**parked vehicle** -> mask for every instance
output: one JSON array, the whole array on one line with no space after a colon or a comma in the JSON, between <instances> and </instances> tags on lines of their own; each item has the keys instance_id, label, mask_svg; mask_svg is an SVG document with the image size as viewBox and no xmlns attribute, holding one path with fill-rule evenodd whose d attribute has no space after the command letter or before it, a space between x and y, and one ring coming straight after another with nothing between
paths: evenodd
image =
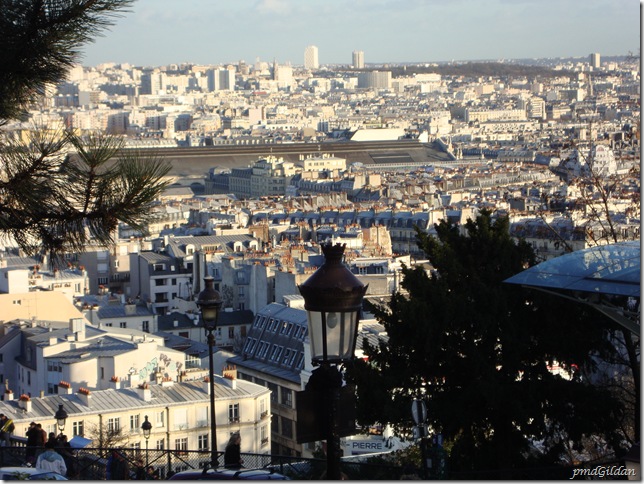
<instances>
[{"instance_id":1,"label":"parked vehicle","mask_svg":"<svg viewBox=\"0 0 644 484\"><path fill-rule=\"evenodd\" d=\"M26 467L14 466L16 467L0 467L0 480L4 481L11 480L68 480L66 477L58 473L44 469L24 466Z\"/></svg>"},{"instance_id":2,"label":"parked vehicle","mask_svg":"<svg viewBox=\"0 0 644 484\"><path fill-rule=\"evenodd\" d=\"M183 471L177 473L168 478L168 480L259 480L290 480L289 478L270 469L261 468L243 469L231 469L219 468L215 469L207 468Z\"/></svg>"}]
</instances>

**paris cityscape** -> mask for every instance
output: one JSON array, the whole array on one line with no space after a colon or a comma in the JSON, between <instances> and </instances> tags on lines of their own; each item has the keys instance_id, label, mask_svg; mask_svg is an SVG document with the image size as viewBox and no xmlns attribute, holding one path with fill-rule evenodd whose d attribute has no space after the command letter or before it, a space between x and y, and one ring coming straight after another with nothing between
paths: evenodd
<instances>
[{"instance_id":1,"label":"paris cityscape","mask_svg":"<svg viewBox=\"0 0 644 484\"><path fill-rule=\"evenodd\" d=\"M33 20L19 13L4 49L13 53L1 83L2 177L0 181L0 365L2 466L26 466L76 479L316 479L640 479L640 126L641 63L639 45L573 52L562 48L560 56L490 56L457 60L446 49L439 60L414 60L370 47L368 37L341 44L295 37L283 51L240 40L238 48L255 48L252 59L216 62L126 62L141 53L120 46L123 60L103 45L129 38L134 24L162 16L171 23L171 9L155 11L149 1L99 0L98 6L83 0L83 16L64 43L42 25L42 43L29 38L23 25ZM290 17L310 7L264 1L255 3L255 14ZM45 54L93 39L102 35L81 57ZM68 21L52 6L43 11L53 26ZM44 462L47 452L61 455L63 469ZM120 19L102 16L132 6ZM333 12L320 7L320 23ZM410 12L424 6L410 1Z\"/></svg>"}]
</instances>

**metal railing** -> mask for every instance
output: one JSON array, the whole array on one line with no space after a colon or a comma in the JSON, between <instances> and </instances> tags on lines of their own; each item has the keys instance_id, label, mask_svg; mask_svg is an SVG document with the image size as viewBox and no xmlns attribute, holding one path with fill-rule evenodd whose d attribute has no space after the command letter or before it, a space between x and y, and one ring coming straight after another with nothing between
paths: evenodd
<instances>
[{"instance_id":1,"label":"metal railing","mask_svg":"<svg viewBox=\"0 0 644 484\"><path fill-rule=\"evenodd\" d=\"M127 459L131 479L136 479L137 461L153 467L160 479L166 479L175 473L187 470L200 469L210 464L211 454L209 450L146 449L121 447L117 449L107 448L85 448L79 449L68 449L67 455L63 455L69 468L67 477L73 480L105 480L107 463L112 452L116 450ZM326 459L305 459L293 456L241 453L245 468L267 468L296 480L315 480L324 479L326 472ZM341 471L351 480L398 480L402 474L401 467L371 464L356 461L351 458L342 458ZM0 447L0 466L21 466L27 463L27 449L23 438L12 439L12 447ZM219 465L223 467L223 451L218 454ZM37 456L45 448L36 448Z\"/></svg>"}]
</instances>

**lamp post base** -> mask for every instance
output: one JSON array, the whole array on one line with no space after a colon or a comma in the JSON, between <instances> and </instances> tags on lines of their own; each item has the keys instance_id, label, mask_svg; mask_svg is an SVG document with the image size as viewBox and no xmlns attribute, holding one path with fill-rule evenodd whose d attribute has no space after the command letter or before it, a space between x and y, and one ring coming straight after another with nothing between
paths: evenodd
<instances>
[{"instance_id":1,"label":"lamp post base","mask_svg":"<svg viewBox=\"0 0 644 484\"><path fill-rule=\"evenodd\" d=\"M337 421L336 416L340 399L340 390L342 386L342 375L336 365L323 364L312 372L310 379L306 386L306 390L318 392L322 397L319 408L327 410L326 416L320 411L320 416L324 415L326 427L328 430L326 437L327 443L327 468L326 479L331 480L341 480L340 460L341 456L340 445L340 439L337 426Z\"/></svg>"}]
</instances>

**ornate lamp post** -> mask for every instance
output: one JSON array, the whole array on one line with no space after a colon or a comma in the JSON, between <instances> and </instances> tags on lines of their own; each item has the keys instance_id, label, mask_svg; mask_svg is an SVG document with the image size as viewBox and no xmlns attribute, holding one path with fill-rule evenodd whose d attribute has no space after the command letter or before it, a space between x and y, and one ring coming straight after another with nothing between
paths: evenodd
<instances>
[{"instance_id":1,"label":"ornate lamp post","mask_svg":"<svg viewBox=\"0 0 644 484\"><path fill-rule=\"evenodd\" d=\"M213 348L215 344L215 337L212 333L215 331L219 313L222 304L222 300L219 292L214 289L214 278L210 276L204 277L205 289L199 293L196 303L200 309L202 320L202 324L207 334L207 338L209 350L209 370L210 416L211 438L211 467L214 468L218 467L217 452L214 387L214 375Z\"/></svg>"},{"instance_id":2,"label":"ornate lamp post","mask_svg":"<svg viewBox=\"0 0 644 484\"><path fill-rule=\"evenodd\" d=\"M56 419L59 432L59 434L62 434L66 424L66 419L68 418L68 414L67 413L63 407L63 404L59 404L59 407L54 416Z\"/></svg>"},{"instance_id":3,"label":"ornate lamp post","mask_svg":"<svg viewBox=\"0 0 644 484\"><path fill-rule=\"evenodd\" d=\"M148 418L147 414L144 418L144 421L141 426L145 440L146 448L146 469L149 463L149 453L148 455L149 447L148 449L149 440L151 433L152 426L151 422L149 422Z\"/></svg>"},{"instance_id":4,"label":"ornate lamp post","mask_svg":"<svg viewBox=\"0 0 644 484\"><path fill-rule=\"evenodd\" d=\"M308 279L298 287L305 302L304 306L307 313L312 362L321 366L313 371L306 390L318 391L325 395L323 407L328 409L327 436L327 480L340 480L340 445L336 419L342 384L342 377L338 365L353 359L355 350L360 312L364 295L368 288L354 276L342 262L344 251L346 244L323 244L322 248L325 258L324 264Z\"/></svg>"}]
</instances>

